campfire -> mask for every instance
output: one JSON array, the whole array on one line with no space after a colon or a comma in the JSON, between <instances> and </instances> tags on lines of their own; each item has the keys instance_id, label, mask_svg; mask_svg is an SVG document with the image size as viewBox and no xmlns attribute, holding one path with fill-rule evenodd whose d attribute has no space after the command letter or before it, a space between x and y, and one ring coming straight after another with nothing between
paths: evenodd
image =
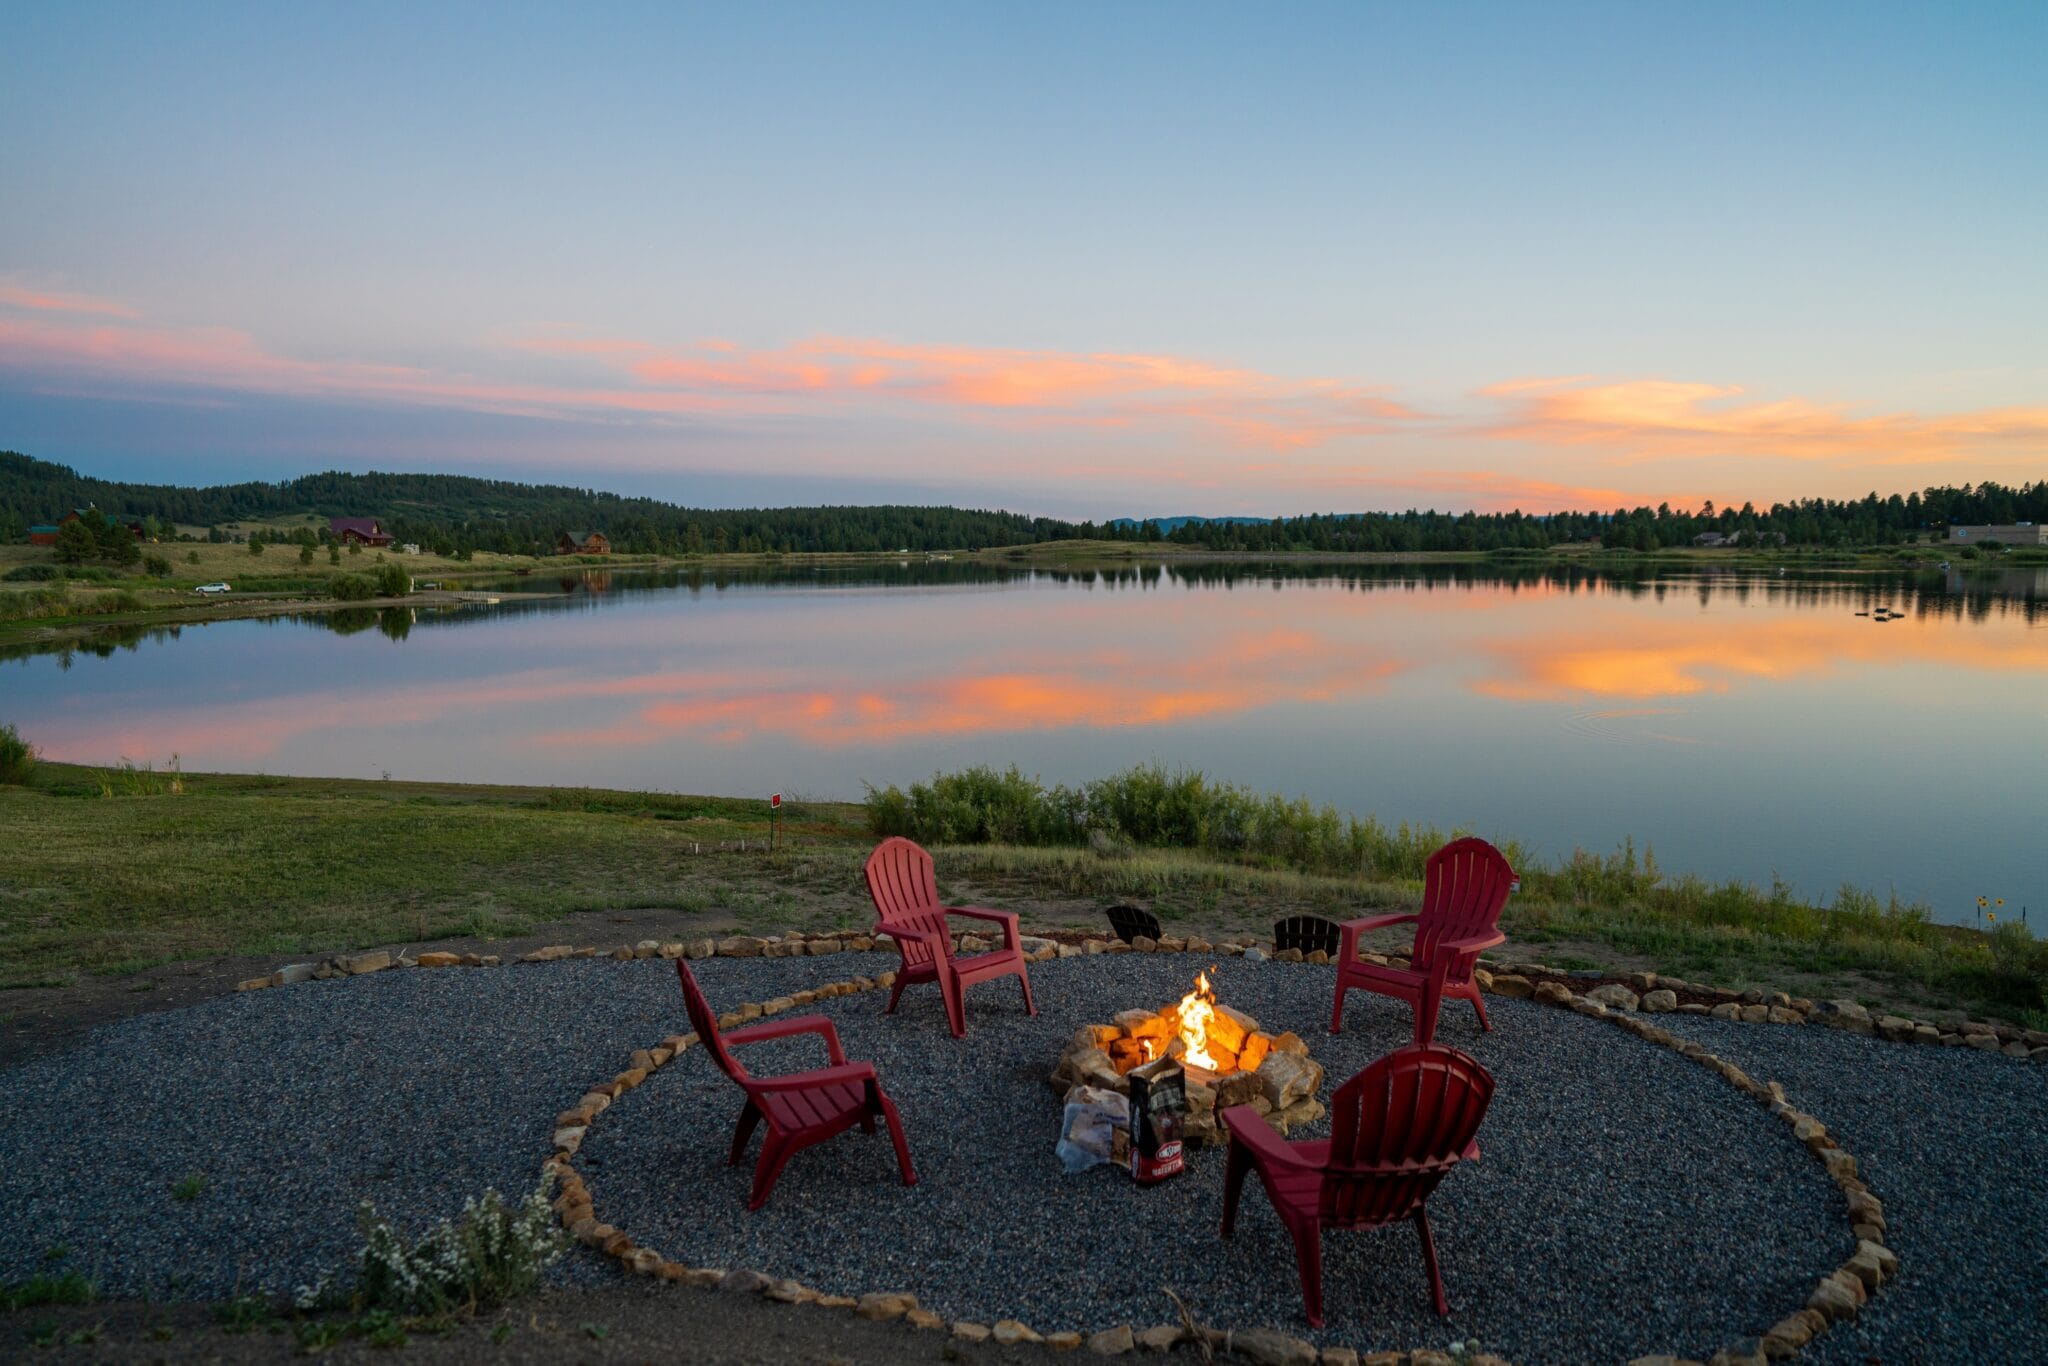
<instances>
[{"instance_id":1,"label":"campfire","mask_svg":"<svg viewBox=\"0 0 2048 1366\"><path fill-rule=\"evenodd\" d=\"M1188 1108L1186 1138L1198 1144L1223 1141L1215 1120L1217 1108L1249 1103L1282 1131L1321 1117L1325 1109L1317 1098L1324 1070L1308 1056L1307 1045L1291 1031L1276 1036L1261 1030L1258 1020L1218 1000L1208 973L1196 973L1193 988L1176 1002L1155 1010L1135 1009L1119 1012L1113 1024L1085 1026L1075 1033L1048 1081L1063 1096L1080 1086L1130 1093L1127 1075L1132 1069L1165 1057L1177 1061L1186 1073Z\"/></svg>"}]
</instances>

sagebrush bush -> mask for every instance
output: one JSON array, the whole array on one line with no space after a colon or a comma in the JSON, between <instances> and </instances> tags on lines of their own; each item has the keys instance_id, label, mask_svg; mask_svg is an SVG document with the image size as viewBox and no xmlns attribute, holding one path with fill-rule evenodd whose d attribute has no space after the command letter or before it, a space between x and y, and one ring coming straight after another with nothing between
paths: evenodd
<instances>
[{"instance_id":1,"label":"sagebrush bush","mask_svg":"<svg viewBox=\"0 0 2048 1366\"><path fill-rule=\"evenodd\" d=\"M31 780L38 756L35 747L22 738L13 724L0 725L0 783L25 784Z\"/></svg>"},{"instance_id":2,"label":"sagebrush bush","mask_svg":"<svg viewBox=\"0 0 2048 1366\"><path fill-rule=\"evenodd\" d=\"M375 586L365 576L354 574L344 574L334 578L329 585L329 591L332 597L340 601L361 601L376 596Z\"/></svg>"},{"instance_id":3,"label":"sagebrush bush","mask_svg":"<svg viewBox=\"0 0 2048 1366\"><path fill-rule=\"evenodd\" d=\"M557 1225L548 1201L554 1178L549 1177L517 1207L507 1206L494 1189L466 1201L458 1220L443 1220L411 1246L366 1199L359 1208L358 1221L364 1241L350 1286L325 1283L300 1288L295 1301L302 1309L345 1303L359 1311L382 1310L402 1314L435 1314L486 1307L532 1293L543 1270L561 1256L568 1239Z\"/></svg>"}]
</instances>

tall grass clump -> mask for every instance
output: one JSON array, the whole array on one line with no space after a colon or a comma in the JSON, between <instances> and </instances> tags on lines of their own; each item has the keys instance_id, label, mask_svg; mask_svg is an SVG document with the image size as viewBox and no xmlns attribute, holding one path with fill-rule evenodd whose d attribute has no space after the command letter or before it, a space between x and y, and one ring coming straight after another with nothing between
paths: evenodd
<instances>
[{"instance_id":1,"label":"tall grass clump","mask_svg":"<svg viewBox=\"0 0 2048 1366\"><path fill-rule=\"evenodd\" d=\"M31 780L38 756L34 746L22 738L13 724L0 725L0 783L23 785Z\"/></svg>"},{"instance_id":2,"label":"tall grass clump","mask_svg":"<svg viewBox=\"0 0 2048 1366\"><path fill-rule=\"evenodd\" d=\"M1418 879L1428 855L1446 841L1439 829L1404 824L1396 829L1305 800L1256 793L1238 785L1210 781L1200 772L1145 765L1073 788L1025 776L1014 766L1001 772L983 766L934 776L931 782L869 790L867 808L871 831L878 836L900 835L933 844L1091 845L1103 852L1135 848L1196 850L1240 862L1387 879Z\"/></svg>"}]
</instances>

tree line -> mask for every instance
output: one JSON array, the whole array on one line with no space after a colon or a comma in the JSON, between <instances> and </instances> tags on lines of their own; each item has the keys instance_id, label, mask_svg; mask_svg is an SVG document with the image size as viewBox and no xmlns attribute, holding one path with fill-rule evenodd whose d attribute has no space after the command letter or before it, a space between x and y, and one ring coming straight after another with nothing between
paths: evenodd
<instances>
[{"instance_id":1,"label":"tree line","mask_svg":"<svg viewBox=\"0 0 2048 1366\"><path fill-rule=\"evenodd\" d=\"M2009 488L1994 482L1843 501L1813 499L1758 507L1637 508L1545 514L1418 511L1311 515L1262 521L1191 519L1163 530L1158 521L1075 522L989 510L888 505L709 510L588 489L449 475L327 472L281 481L193 487L108 481L14 452L0 452L0 541L20 541L31 524L57 521L73 508L93 504L112 515L143 521L153 537L177 526L217 529L228 523L295 515L376 516L393 536L451 556L480 551L548 554L562 531L602 530L618 553L671 555L755 551L790 553L962 549L1075 539L1176 544L1239 552L1538 551L1574 541L1642 551L1689 545L1703 533L1717 532L1741 545L1847 546L1896 544L1920 536L1945 537L1948 525L2048 521L2048 480Z\"/></svg>"}]
</instances>

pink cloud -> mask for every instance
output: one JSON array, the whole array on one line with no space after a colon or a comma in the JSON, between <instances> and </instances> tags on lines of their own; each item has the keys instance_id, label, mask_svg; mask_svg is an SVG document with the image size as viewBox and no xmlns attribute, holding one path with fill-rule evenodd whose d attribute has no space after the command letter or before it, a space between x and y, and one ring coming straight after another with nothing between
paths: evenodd
<instances>
[{"instance_id":1,"label":"pink cloud","mask_svg":"<svg viewBox=\"0 0 2048 1366\"><path fill-rule=\"evenodd\" d=\"M1696 455L1730 455L1807 460L1903 461L1961 459L1975 453L2037 446L2048 437L2048 407L2011 407L1929 415L1907 412L1855 417L1849 405L1796 398L1742 401L1742 386L1660 380L1588 382L1583 377L1566 380L1517 380L1491 386L1480 393L1507 402L1509 414L1484 432L1489 437L1547 445L1617 447L1642 458Z\"/></svg>"},{"instance_id":2,"label":"pink cloud","mask_svg":"<svg viewBox=\"0 0 2048 1366\"><path fill-rule=\"evenodd\" d=\"M0 306L37 311L130 318L140 316L134 309L116 301L81 294L31 289L0 281Z\"/></svg>"}]
</instances>

